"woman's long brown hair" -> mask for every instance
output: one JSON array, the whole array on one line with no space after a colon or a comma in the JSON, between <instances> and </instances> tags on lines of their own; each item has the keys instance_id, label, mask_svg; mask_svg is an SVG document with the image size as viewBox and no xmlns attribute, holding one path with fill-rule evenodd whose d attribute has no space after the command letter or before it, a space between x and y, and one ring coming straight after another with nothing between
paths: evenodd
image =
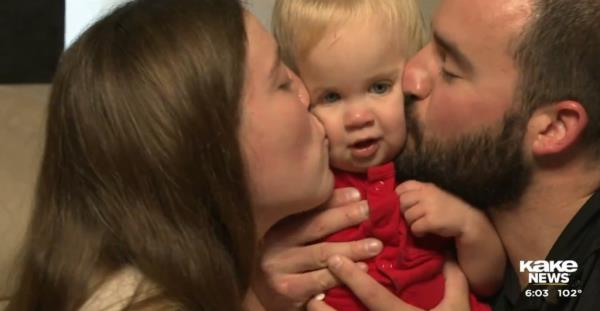
<instances>
[{"instance_id":1,"label":"woman's long brown hair","mask_svg":"<svg viewBox=\"0 0 600 311\"><path fill-rule=\"evenodd\" d=\"M133 266L162 291L158 297L183 310L242 310L241 302L248 287L255 247L254 225L238 137L245 66L246 40L243 13L240 2L232 0L137 0L120 7L93 25L64 53L54 80L49 106L45 147L33 214L24 251L20 280L8 310L77 310L105 278L122 267Z\"/></svg>"}]
</instances>

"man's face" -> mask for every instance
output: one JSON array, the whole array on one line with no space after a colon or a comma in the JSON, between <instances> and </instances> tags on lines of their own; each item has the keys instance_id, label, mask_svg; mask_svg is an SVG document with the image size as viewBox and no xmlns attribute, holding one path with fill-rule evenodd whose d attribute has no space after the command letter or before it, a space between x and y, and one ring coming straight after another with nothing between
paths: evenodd
<instances>
[{"instance_id":1,"label":"man's face","mask_svg":"<svg viewBox=\"0 0 600 311\"><path fill-rule=\"evenodd\" d=\"M475 204L487 206L503 203L518 196L523 189L529 174L522 151L524 134L528 117L518 109L520 105L514 103L518 74L513 57L513 47L529 15L529 2L524 0L442 0L433 20L433 37L431 42L406 65L403 83L404 92L409 96L406 109L409 137L406 151L397 159L401 178L412 178L433 182Z\"/></svg>"}]
</instances>

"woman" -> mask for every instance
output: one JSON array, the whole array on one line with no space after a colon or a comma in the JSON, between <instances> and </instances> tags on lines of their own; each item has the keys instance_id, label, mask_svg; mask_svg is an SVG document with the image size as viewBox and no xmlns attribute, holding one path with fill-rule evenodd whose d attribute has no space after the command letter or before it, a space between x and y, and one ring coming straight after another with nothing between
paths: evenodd
<instances>
[{"instance_id":1,"label":"woman","mask_svg":"<svg viewBox=\"0 0 600 311\"><path fill-rule=\"evenodd\" d=\"M332 192L332 176L328 169L327 144L323 129L309 112L305 89L278 58L274 41L253 16L244 12L239 3L232 0L137 0L120 7L93 25L63 55L54 82L49 106L45 149L37 189L35 207L26 242L21 279L7 310L111 310L132 309L241 310L249 284L256 251L256 242L272 224L285 216L322 203Z\"/></svg>"}]
</instances>

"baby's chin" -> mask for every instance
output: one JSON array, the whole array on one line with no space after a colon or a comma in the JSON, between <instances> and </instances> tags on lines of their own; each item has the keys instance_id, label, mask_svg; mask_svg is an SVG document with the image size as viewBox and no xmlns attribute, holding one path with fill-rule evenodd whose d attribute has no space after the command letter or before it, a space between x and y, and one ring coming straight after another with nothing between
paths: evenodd
<instances>
[{"instance_id":1,"label":"baby's chin","mask_svg":"<svg viewBox=\"0 0 600 311\"><path fill-rule=\"evenodd\" d=\"M394 157L383 154L379 154L367 159L355 159L351 157L347 159L341 161L337 161L333 159L330 159L331 165L334 168L343 171L355 173L366 173L369 168L385 164L394 160Z\"/></svg>"}]
</instances>

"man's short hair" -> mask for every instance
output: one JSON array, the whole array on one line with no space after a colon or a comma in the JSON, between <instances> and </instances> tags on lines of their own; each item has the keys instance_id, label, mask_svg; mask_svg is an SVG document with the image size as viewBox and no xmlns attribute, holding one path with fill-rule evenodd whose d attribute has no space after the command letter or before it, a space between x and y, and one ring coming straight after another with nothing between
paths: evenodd
<instances>
[{"instance_id":1,"label":"man's short hair","mask_svg":"<svg viewBox=\"0 0 600 311\"><path fill-rule=\"evenodd\" d=\"M573 100L581 103L588 113L589 122L581 138L581 143L592 152L596 158L600 158L600 0L531 0L533 7L533 12L527 25L519 40L515 55L520 75L518 99L529 113L542 106L563 100Z\"/></svg>"}]
</instances>

